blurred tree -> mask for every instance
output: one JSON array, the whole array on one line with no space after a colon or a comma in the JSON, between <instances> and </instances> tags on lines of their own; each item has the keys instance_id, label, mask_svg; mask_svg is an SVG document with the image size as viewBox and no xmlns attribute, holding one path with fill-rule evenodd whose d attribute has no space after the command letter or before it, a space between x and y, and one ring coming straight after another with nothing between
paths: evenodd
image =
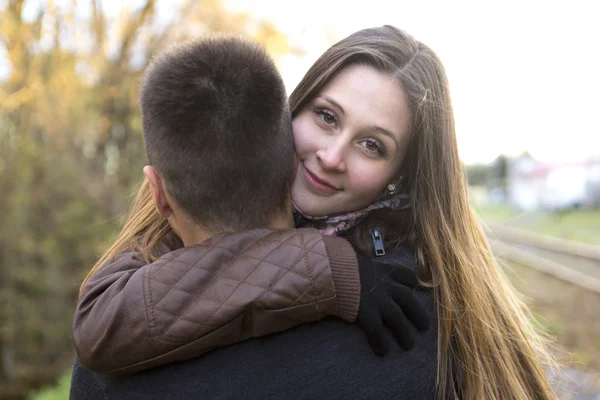
<instances>
[{"instance_id":1,"label":"blurred tree","mask_svg":"<svg viewBox=\"0 0 600 400\"><path fill-rule=\"evenodd\" d=\"M502 181L506 180L508 172L508 166L509 158L505 155L501 154L495 159L492 164L493 174L498 180Z\"/></svg>"},{"instance_id":2,"label":"blurred tree","mask_svg":"<svg viewBox=\"0 0 600 400\"><path fill-rule=\"evenodd\" d=\"M254 19L249 15L229 12L219 0L185 1L170 20L158 17L159 9L167 1L141 0L138 8L131 10L124 7L116 18L107 17L100 0L84 2L27 2L23 0L0 1L0 49L5 51L10 70L8 75L0 84L0 233L0 398L23 398L26 391L52 381L72 364L71 320L80 282L118 230L135 185L142 178L141 169L145 162L138 100L138 90L143 71L153 54L169 44L217 31L238 32L262 41L276 56L288 51L287 40L271 23ZM37 12L29 12L36 4L40 7ZM84 7L90 15L81 15Z\"/></svg>"},{"instance_id":3,"label":"blurred tree","mask_svg":"<svg viewBox=\"0 0 600 400\"><path fill-rule=\"evenodd\" d=\"M488 186L494 188L499 188L502 192L505 198L507 194L508 176L508 170L509 158L505 155L501 154L492 162L489 170L488 179Z\"/></svg>"},{"instance_id":4,"label":"blurred tree","mask_svg":"<svg viewBox=\"0 0 600 400\"><path fill-rule=\"evenodd\" d=\"M473 164L467 165L465 167L467 181L470 186L486 186L488 182L488 178L491 167L487 164Z\"/></svg>"},{"instance_id":5,"label":"blurred tree","mask_svg":"<svg viewBox=\"0 0 600 400\"><path fill-rule=\"evenodd\" d=\"M489 164L473 164L465 166L466 174L469 185L476 186L486 186L490 188L505 188L507 183L509 158L505 155L500 155Z\"/></svg>"}]
</instances>

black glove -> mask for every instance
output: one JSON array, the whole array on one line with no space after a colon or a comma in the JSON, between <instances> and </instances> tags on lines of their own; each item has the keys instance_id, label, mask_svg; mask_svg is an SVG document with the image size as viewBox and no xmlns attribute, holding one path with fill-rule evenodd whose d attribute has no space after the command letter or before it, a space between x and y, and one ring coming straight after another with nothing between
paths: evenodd
<instances>
[{"instance_id":1,"label":"black glove","mask_svg":"<svg viewBox=\"0 0 600 400\"><path fill-rule=\"evenodd\" d=\"M382 356L388 353L388 342L384 334L383 327L384 322L395 336L400 346L405 350L410 350L415 344L415 332L413 326L422 331L429 328L429 319L426 311L414 294L414 289L421 286L414 273L408 267L378 262L369 257L357 254L361 287L361 294L358 313L356 321L365 331L373 351L377 354Z\"/></svg>"}]
</instances>

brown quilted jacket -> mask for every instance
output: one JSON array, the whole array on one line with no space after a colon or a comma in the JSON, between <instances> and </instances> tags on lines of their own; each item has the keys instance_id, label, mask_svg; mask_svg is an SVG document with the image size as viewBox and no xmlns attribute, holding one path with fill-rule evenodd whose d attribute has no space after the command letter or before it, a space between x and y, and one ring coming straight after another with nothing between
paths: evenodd
<instances>
[{"instance_id":1,"label":"brown quilted jacket","mask_svg":"<svg viewBox=\"0 0 600 400\"><path fill-rule=\"evenodd\" d=\"M247 339L285 330L301 324L316 321L326 316L336 316L353 323L358 311L360 286L355 252L346 240L337 237L323 236L316 229L278 230L260 229L241 233L219 234L200 244L168 252L151 264L146 264L139 253L123 252L91 278L84 287L76 309L73 326L74 341L81 364L90 369L101 372L131 373L172 362L197 357L215 348L236 343Z\"/></svg>"}]
</instances>

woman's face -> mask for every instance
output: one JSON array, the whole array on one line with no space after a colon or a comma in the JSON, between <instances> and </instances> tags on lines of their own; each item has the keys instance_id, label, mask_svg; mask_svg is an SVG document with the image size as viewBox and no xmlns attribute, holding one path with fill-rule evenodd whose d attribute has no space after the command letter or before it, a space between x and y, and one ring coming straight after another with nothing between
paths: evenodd
<instances>
[{"instance_id":1,"label":"woman's face","mask_svg":"<svg viewBox=\"0 0 600 400\"><path fill-rule=\"evenodd\" d=\"M348 212L360 209L375 201L388 184L392 183L401 164L410 136L410 117L404 93L400 85L391 78L368 66L358 65L344 68L293 120L294 140L299 163L292 187L292 200L301 211L312 216L322 216L342 212Z\"/></svg>"}]
</instances>

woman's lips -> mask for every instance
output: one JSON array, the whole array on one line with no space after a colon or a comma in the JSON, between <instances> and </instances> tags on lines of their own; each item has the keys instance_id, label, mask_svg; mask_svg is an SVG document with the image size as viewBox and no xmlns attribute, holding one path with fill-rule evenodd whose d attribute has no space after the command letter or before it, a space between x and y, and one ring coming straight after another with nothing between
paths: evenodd
<instances>
[{"instance_id":1,"label":"woman's lips","mask_svg":"<svg viewBox=\"0 0 600 400\"><path fill-rule=\"evenodd\" d=\"M327 182L319 178L304 167L303 170L303 176L308 185L312 190L318 194L324 194L329 195L337 192L341 189L338 189Z\"/></svg>"}]
</instances>

